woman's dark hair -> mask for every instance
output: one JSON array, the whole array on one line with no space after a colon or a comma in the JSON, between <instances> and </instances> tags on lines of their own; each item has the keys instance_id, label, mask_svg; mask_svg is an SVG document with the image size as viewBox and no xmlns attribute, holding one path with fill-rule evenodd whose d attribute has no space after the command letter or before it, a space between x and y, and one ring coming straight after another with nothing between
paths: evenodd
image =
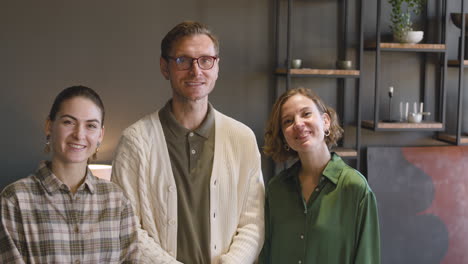
<instances>
[{"instance_id":1,"label":"woman's dark hair","mask_svg":"<svg viewBox=\"0 0 468 264\"><path fill-rule=\"evenodd\" d=\"M65 89L58 94L54 101L49 114L48 117L49 120L54 121L56 117L56 115L59 111L63 102L67 100L71 99L75 97L83 97L92 101L101 111L101 126L104 126L104 122L105 112L103 103L101 99L97 93L92 89L88 87L82 86L73 86Z\"/></svg>"}]
</instances>

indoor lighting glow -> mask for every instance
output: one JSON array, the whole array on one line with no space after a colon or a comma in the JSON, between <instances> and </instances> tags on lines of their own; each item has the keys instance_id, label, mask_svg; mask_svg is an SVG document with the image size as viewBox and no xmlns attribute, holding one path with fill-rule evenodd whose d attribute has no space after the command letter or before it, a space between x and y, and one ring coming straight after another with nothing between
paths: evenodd
<instances>
[{"instance_id":1,"label":"indoor lighting glow","mask_svg":"<svg viewBox=\"0 0 468 264\"><path fill-rule=\"evenodd\" d=\"M112 167L111 165L99 164L89 164L88 166L90 170L91 170L94 176L107 180L110 180Z\"/></svg>"}]
</instances>

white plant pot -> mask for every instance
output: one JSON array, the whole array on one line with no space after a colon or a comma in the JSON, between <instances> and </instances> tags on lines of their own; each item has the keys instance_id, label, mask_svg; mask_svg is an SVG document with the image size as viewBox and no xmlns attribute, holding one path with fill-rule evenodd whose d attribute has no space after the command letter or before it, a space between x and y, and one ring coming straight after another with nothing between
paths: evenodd
<instances>
[{"instance_id":1,"label":"white plant pot","mask_svg":"<svg viewBox=\"0 0 468 264\"><path fill-rule=\"evenodd\" d=\"M400 34L395 34L394 32L393 37L395 42L404 43L415 44L421 42L423 38L424 34L424 32L422 31L410 31Z\"/></svg>"}]
</instances>

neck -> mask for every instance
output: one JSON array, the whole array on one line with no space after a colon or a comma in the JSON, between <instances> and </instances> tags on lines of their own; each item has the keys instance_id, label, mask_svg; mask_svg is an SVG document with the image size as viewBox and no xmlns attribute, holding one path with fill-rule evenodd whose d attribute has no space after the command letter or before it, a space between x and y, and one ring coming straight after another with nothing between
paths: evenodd
<instances>
[{"instance_id":1,"label":"neck","mask_svg":"<svg viewBox=\"0 0 468 264\"><path fill-rule=\"evenodd\" d=\"M74 164L64 164L53 159L51 165L51 169L55 176L68 186L73 194L76 192L80 185L84 182L86 174L86 170L87 164L80 164L82 163Z\"/></svg>"},{"instance_id":2,"label":"neck","mask_svg":"<svg viewBox=\"0 0 468 264\"><path fill-rule=\"evenodd\" d=\"M189 130L193 130L199 127L205 118L208 110L208 101L206 97L204 99L196 100L197 101L179 100L174 97L172 101L172 112L177 121L183 126Z\"/></svg>"},{"instance_id":3,"label":"neck","mask_svg":"<svg viewBox=\"0 0 468 264\"><path fill-rule=\"evenodd\" d=\"M324 143L319 149L310 152L302 153L298 153L302 165L301 172L302 177L311 177L318 182L319 179L323 171L330 160L331 156L327 146Z\"/></svg>"}]
</instances>

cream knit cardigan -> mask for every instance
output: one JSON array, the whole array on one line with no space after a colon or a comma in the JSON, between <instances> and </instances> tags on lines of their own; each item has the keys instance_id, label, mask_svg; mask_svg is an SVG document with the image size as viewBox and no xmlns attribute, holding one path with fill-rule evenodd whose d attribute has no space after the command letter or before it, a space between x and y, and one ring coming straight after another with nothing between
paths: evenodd
<instances>
[{"instance_id":1,"label":"cream knit cardigan","mask_svg":"<svg viewBox=\"0 0 468 264\"><path fill-rule=\"evenodd\" d=\"M254 263L262 247L264 239L264 187L261 166L260 156L254 134L247 126L215 110L215 141L213 171L210 180L210 198L211 264L221 263L244 264ZM158 113L156 112L142 118L124 131L115 154L112 171L112 181L122 187L131 202L140 225L138 237L142 263L181 263L175 260L177 253L177 190L171 167L170 159ZM193 207L194 212L198 209Z\"/></svg>"}]
</instances>

